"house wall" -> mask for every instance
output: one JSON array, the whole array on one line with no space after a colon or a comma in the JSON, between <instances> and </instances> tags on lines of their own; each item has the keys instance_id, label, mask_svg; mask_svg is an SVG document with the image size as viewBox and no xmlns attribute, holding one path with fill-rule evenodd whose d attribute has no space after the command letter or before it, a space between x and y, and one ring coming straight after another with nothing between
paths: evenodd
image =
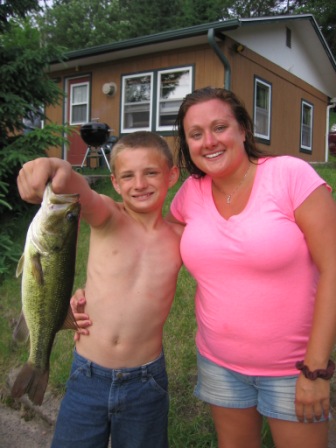
<instances>
[{"instance_id":1,"label":"house wall","mask_svg":"<svg viewBox=\"0 0 336 448\"><path fill-rule=\"evenodd\" d=\"M294 155L309 161L324 161L325 150L326 109L328 98L318 91L288 72L245 47L244 51L239 54L236 50L236 42L229 38L219 44L231 67L231 88L244 102L249 112L253 117L253 97L255 76L272 84L272 105L271 138L269 145L260 141L260 146L273 153ZM106 62L102 64L83 67L77 67L75 71L66 70L53 74L53 78L58 78L63 86L67 78L90 74L92 83L91 102L91 119L98 118L102 122L106 122L114 131L114 135L119 135L121 93L120 88L122 75L130 74L164 68L170 68L187 65L194 65L194 89L208 85L217 86L224 86L224 68L221 62L209 45L197 46L143 56L136 58ZM300 137L301 99L314 105L313 150L311 154L300 153ZM61 106L47 110L47 114L51 120L57 123L62 123L63 113ZM103 84L114 81L117 86L117 93L112 97L106 96L102 91ZM52 149L49 154L55 156L62 156L62 149ZM172 136L165 136L172 150L174 146L174 140Z\"/></svg>"},{"instance_id":2,"label":"house wall","mask_svg":"<svg viewBox=\"0 0 336 448\"><path fill-rule=\"evenodd\" d=\"M230 60L233 74L231 89L243 99L248 110L253 116L253 86L255 76L267 82L272 85L271 136L270 144L258 143L261 147L276 154L288 154L297 156L308 161L324 161L325 153L326 108L328 103L328 97L300 79L271 62L256 54L247 48L240 54L232 51ZM302 99L314 105L313 132L313 150L311 154L300 153L300 137L301 103Z\"/></svg>"},{"instance_id":3,"label":"house wall","mask_svg":"<svg viewBox=\"0 0 336 448\"><path fill-rule=\"evenodd\" d=\"M195 88L206 85L219 85L223 86L224 81L224 70L222 64L210 49L208 45L194 47L186 49L170 51L163 54L153 54L136 58L122 60L117 62L113 61L98 65L82 67L77 67L76 71L71 71L67 70L53 73L53 78L59 78L64 85L66 79L70 77L77 77L90 74L92 83L91 100L91 119L98 118L100 122L106 122L114 131L114 135L119 135L120 121L120 112L121 94L120 89L121 81L121 77L126 74L149 71L161 68L168 68L189 65L194 65L195 69L194 76L194 84ZM60 107L47 110L47 114L51 121L62 124L63 114ZM110 97L102 93L102 88L103 84L109 82L115 82L117 86L117 92L115 96ZM172 136L166 136L167 140L172 149L175 141ZM62 153L59 147L57 155L53 149L52 155L61 157Z\"/></svg>"}]
</instances>

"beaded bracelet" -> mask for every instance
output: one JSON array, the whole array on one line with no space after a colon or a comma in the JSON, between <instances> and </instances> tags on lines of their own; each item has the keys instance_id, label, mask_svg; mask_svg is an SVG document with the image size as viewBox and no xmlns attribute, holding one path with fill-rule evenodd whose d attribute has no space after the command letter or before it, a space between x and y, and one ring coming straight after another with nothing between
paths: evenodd
<instances>
[{"instance_id":1,"label":"beaded bracelet","mask_svg":"<svg viewBox=\"0 0 336 448\"><path fill-rule=\"evenodd\" d=\"M328 360L328 364L326 369L319 369L312 371L309 370L308 366L304 365L304 361L298 361L296 364L296 368L301 371L306 378L313 381L319 378L326 380L327 380L331 379L335 371L335 364L332 360Z\"/></svg>"}]
</instances>

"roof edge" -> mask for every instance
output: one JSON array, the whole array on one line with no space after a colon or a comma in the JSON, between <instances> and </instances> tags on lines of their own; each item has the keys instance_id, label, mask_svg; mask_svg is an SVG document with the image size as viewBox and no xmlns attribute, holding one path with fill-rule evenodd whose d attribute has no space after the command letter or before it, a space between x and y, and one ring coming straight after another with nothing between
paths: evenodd
<instances>
[{"instance_id":1,"label":"roof edge","mask_svg":"<svg viewBox=\"0 0 336 448\"><path fill-rule=\"evenodd\" d=\"M285 21L289 21L308 20L311 22L314 29L321 43L325 50L332 65L336 72L336 61L323 34L322 33L320 28L313 14L300 14L272 16L261 17L255 18L241 18L240 21L242 26L246 25L250 25L259 22L266 22Z\"/></svg>"},{"instance_id":2,"label":"roof edge","mask_svg":"<svg viewBox=\"0 0 336 448\"><path fill-rule=\"evenodd\" d=\"M228 20L218 21L175 30L166 31L159 33L130 39L101 45L78 50L69 51L65 53L66 60L75 60L87 56L100 55L106 53L128 49L143 46L186 38L198 36L203 34L207 35L209 29L213 29L218 31L222 31L235 29L241 26L240 19L230 19Z\"/></svg>"},{"instance_id":3,"label":"roof edge","mask_svg":"<svg viewBox=\"0 0 336 448\"><path fill-rule=\"evenodd\" d=\"M317 22L312 14L291 14L287 15L270 16L246 18L237 18L206 23L176 30L170 30L158 33L125 40L77 50L73 50L65 53L65 58L64 62L69 61L74 61L81 58L86 57L102 55L108 53L125 50L133 48L145 46L199 36L206 35L211 28L216 32L223 32L236 29L240 27L252 25L260 23L287 21L309 20L313 27L333 67L336 72L336 61L323 35ZM57 64L61 61L52 61L50 65Z\"/></svg>"}]
</instances>

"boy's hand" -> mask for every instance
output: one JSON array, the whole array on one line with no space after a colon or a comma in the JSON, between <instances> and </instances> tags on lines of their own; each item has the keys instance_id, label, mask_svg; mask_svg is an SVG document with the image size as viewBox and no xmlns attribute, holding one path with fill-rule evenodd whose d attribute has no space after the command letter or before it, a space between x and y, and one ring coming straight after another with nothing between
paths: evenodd
<instances>
[{"instance_id":1,"label":"boy's hand","mask_svg":"<svg viewBox=\"0 0 336 448\"><path fill-rule=\"evenodd\" d=\"M85 289L77 289L74 294L70 301L70 305L77 324L78 328L74 336L74 340L77 341L80 339L80 335L88 335L89 333L88 327L92 325L88 315L84 311L86 302L85 293Z\"/></svg>"},{"instance_id":2,"label":"boy's hand","mask_svg":"<svg viewBox=\"0 0 336 448\"><path fill-rule=\"evenodd\" d=\"M72 169L71 165L66 161L56 158L46 158L39 158L25 163L21 169L17 178L17 185L21 198L27 202L37 204L41 203L46 184L50 181L52 182L52 190L57 194L71 177Z\"/></svg>"}]
</instances>

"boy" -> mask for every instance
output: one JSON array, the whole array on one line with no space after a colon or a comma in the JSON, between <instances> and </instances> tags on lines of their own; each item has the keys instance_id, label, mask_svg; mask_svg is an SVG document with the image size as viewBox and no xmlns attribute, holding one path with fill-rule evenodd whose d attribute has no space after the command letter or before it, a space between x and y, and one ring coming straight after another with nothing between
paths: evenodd
<instances>
[{"instance_id":1,"label":"boy","mask_svg":"<svg viewBox=\"0 0 336 448\"><path fill-rule=\"evenodd\" d=\"M112 150L111 161L113 186L123 199L122 203L115 202L110 198L92 191L83 177L71 169L71 165L60 159L47 158L37 159L24 165L18 176L18 186L22 198L33 203L40 202L47 179L52 178L52 186L55 193L79 193L83 217L91 227L90 244L85 291L86 311L93 323L89 337L78 338L71 373L56 425L52 448L93 448L107 447L110 433L113 448L164 448L168 446L167 436L168 410L167 378L162 347L162 329L171 307L176 287L177 276L181 265L179 244L182 228L165 221L162 216L162 208L168 189L175 184L178 178L178 169L173 164L172 156L168 146L162 138L149 132L136 132L121 138Z\"/></svg>"}]
</instances>

